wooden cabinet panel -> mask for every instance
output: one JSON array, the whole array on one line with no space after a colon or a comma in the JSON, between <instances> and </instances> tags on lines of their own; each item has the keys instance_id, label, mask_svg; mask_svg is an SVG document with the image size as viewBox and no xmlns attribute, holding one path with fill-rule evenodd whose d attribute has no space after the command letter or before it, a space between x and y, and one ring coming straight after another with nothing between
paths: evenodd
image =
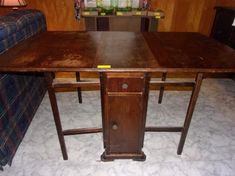
<instances>
[{"instance_id":1,"label":"wooden cabinet panel","mask_svg":"<svg viewBox=\"0 0 235 176\"><path fill-rule=\"evenodd\" d=\"M110 78L107 86L108 92L141 92L143 87L144 81L144 79L142 78Z\"/></svg>"},{"instance_id":2,"label":"wooden cabinet panel","mask_svg":"<svg viewBox=\"0 0 235 176\"><path fill-rule=\"evenodd\" d=\"M102 160L111 160L119 158L131 158L137 160L145 160L145 155L142 151L144 136L146 116L148 93L149 82L149 78L148 74L144 73L101 73L101 85L102 101L103 107L102 107L104 142L105 151L102 156Z\"/></svg>"},{"instance_id":3,"label":"wooden cabinet panel","mask_svg":"<svg viewBox=\"0 0 235 176\"><path fill-rule=\"evenodd\" d=\"M124 94L126 95L111 93L113 94L108 95L108 102L107 102L110 106L108 107L109 125L109 137L108 154L113 153L141 153L141 142L139 138L139 134L143 132L142 125L143 121L141 111L142 113L142 94Z\"/></svg>"}]
</instances>

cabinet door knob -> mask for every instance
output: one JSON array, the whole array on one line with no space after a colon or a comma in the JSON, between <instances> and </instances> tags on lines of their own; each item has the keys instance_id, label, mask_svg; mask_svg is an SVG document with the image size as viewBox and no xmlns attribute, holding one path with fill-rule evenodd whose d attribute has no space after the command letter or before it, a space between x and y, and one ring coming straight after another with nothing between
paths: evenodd
<instances>
[{"instance_id":1,"label":"cabinet door knob","mask_svg":"<svg viewBox=\"0 0 235 176\"><path fill-rule=\"evenodd\" d=\"M127 83L123 83L122 85L122 89L127 89L128 88L128 84Z\"/></svg>"},{"instance_id":2,"label":"cabinet door knob","mask_svg":"<svg viewBox=\"0 0 235 176\"><path fill-rule=\"evenodd\" d=\"M113 124L112 127L113 130L117 130L118 129L118 125L117 124Z\"/></svg>"}]
</instances>

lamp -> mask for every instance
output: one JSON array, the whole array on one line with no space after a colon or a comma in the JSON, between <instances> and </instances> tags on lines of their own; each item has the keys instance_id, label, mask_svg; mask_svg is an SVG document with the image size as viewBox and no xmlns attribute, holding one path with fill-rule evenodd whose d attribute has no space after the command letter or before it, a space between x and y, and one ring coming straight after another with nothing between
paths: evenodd
<instances>
[{"instance_id":1,"label":"lamp","mask_svg":"<svg viewBox=\"0 0 235 176\"><path fill-rule=\"evenodd\" d=\"M0 0L0 6L11 7L13 7L13 10L17 10L18 8L18 7L22 6L26 6L28 4L24 1L26 0Z\"/></svg>"}]
</instances>

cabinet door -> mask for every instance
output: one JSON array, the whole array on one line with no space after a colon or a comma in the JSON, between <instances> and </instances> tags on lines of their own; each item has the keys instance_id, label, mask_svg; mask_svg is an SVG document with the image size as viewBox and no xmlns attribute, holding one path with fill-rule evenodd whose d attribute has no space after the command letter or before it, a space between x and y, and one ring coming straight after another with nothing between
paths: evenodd
<instances>
[{"instance_id":1,"label":"cabinet door","mask_svg":"<svg viewBox=\"0 0 235 176\"><path fill-rule=\"evenodd\" d=\"M120 94L118 95L112 94L108 96L108 100L109 108L108 106L109 126L109 142L108 153L139 153L142 147L140 143L140 137L139 137L142 132L142 126L143 122L142 115L142 94L126 94L124 95Z\"/></svg>"},{"instance_id":2,"label":"cabinet door","mask_svg":"<svg viewBox=\"0 0 235 176\"><path fill-rule=\"evenodd\" d=\"M145 156L142 151L144 136L146 115L148 94L149 77L144 73L103 73L101 77L102 105L103 126L104 138L104 143L105 151L101 158L104 160L109 159L126 158L130 158L138 160L144 160Z\"/></svg>"}]
</instances>

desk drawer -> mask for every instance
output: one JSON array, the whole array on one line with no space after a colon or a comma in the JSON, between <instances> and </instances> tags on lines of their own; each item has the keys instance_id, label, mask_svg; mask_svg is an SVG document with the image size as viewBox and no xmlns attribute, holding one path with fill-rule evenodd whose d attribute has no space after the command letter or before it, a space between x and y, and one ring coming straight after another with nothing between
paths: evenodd
<instances>
[{"instance_id":1,"label":"desk drawer","mask_svg":"<svg viewBox=\"0 0 235 176\"><path fill-rule=\"evenodd\" d=\"M142 77L121 77L115 78L113 77L109 77L107 81L107 91L110 92L142 92L144 87L144 78Z\"/></svg>"}]
</instances>

